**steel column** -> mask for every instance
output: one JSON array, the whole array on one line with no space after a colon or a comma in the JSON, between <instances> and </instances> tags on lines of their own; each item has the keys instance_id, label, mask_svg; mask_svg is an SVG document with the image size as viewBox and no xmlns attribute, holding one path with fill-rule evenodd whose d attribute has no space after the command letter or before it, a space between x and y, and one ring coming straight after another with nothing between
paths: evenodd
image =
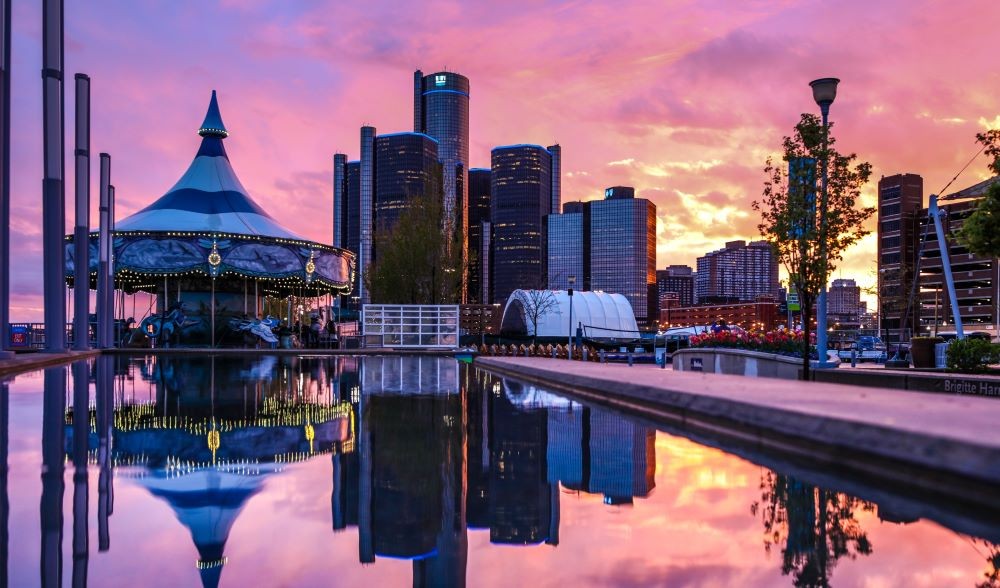
<instances>
[{"instance_id":1,"label":"steel column","mask_svg":"<svg viewBox=\"0 0 1000 588\"><path fill-rule=\"evenodd\" d=\"M62 73L64 52L63 45L63 0L43 0L43 128L44 132L43 151L44 171L42 204L43 216L43 283L44 317L46 336L46 352L60 352L66 349L66 303L63 297L63 290L65 282L65 253L63 240L65 233L64 154L64 101Z\"/></svg>"},{"instance_id":2,"label":"steel column","mask_svg":"<svg viewBox=\"0 0 1000 588\"><path fill-rule=\"evenodd\" d=\"M96 328L97 334L97 348L110 348L107 325L111 320L106 302L109 288L109 278L110 222L110 169L111 157L106 153L100 153L100 160L99 245L98 250L99 259L97 281L97 298L96 302L97 322Z\"/></svg>"},{"instance_id":3,"label":"steel column","mask_svg":"<svg viewBox=\"0 0 1000 588\"><path fill-rule=\"evenodd\" d=\"M74 249L74 350L89 350L89 301L90 291L89 268L89 250L90 172L89 165L90 129L90 78L84 74L76 74L75 79L76 98L75 107L75 210Z\"/></svg>"}]
</instances>

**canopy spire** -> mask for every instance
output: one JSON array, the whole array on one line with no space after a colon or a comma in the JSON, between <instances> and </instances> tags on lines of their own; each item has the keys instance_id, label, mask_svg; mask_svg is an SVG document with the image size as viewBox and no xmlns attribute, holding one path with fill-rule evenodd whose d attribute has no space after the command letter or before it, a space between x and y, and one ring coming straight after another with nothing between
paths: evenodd
<instances>
[{"instance_id":1,"label":"canopy spire","mask_svg":"<svg viewBox=\"0 0 1000 588\"><path fill-rule=\"evenodd\" d=\"M205 137L209 136L223 138L227 137L228 133L222 120L220 110L218 104L215 90L213 90L210 102L206 116L202 125L198 132L200 136Z\"/></svg>"}]
</instances>

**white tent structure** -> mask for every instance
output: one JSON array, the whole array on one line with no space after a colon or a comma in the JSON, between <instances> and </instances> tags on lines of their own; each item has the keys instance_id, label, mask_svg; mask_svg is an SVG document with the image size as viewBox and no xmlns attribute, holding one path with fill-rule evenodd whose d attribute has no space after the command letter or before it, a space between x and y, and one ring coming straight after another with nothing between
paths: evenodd
<instances>
[{"instance_id":1,"label":"white tent structure","mask_svg":"<svg viewBox=\"0 0 1000 588\"><path fill-rule=\"evenodd\" d=\"M594 291L576 291L571 298L565 290L524 290L518 289L511 294L506 304L501 323L501 332L513 335L548 337L567 337L575 333L577 325L583 325L585 337L597 339L632 339L640 336L631 304L623 295ZM534 319L537 314L538 328L535 333ZM570 301L572 301L572 327L570 320ZM533 312L536 307L541 311Z\"/></svg>"}]
</instances>

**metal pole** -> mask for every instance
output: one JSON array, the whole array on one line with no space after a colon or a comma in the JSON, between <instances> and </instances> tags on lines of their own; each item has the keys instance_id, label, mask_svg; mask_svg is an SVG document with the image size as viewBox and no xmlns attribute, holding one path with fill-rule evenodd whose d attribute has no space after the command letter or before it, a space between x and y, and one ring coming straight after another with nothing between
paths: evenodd
<instances>
[{"instance_id":1,"label":"metal pole","mask_svg":"<svg viewBox=\"0 0 1000 588\"><path fill-rule=\"evenodd\" d=\"M213 277L211 288L211 345L214 349L215 345L215 280Z\"/></svg>"},{"instance_id":2,"label":"metal pole","mask_svg":"<svg viewBox=\"0 0 1000 588\"><path fill-rule=\"evenodd\" d=\"M950 261L949 248L940 218L944 212L939 209L937 194L930 195L928 212L933 221L938 241L939 250L941 255L942 267L948 291L950 303L956 330L956 338L960 340L965 338L961 316Z\"/></svg>"},{"instance_id":3,"label":"metal pole","mask_svg":"<svg viewBox=\"0 0 1000 588\"><path fill-rule=\"evenodd\" d=\"M43 127L44 131L43 152L44 168L43 191L43 293L46 340L45 349L49 352L63 352L66 347L66 304L63 298L65 263L64 237L65 233L64 152L64 100L62 79L63 55L63 0L43 0Z\"/></svg>"},{"instance_id":4,"label":"metal pole","mask_svg":"<svg viewBox=\"0 0 1000 588\"><path fill-rule=\"evenodd\" d=\"M569 325L568 348L569 352L567 357L572 360L573 344L573 320L572 316L573 312L573 288L568 288L569 304ZM537 324L535 327L537 333Z\"/></svg>"},{"instance_id":5,"label":"metal pole","mask_svg":"<svg viewBox=\"0 0 1000 588\"><path fill-rule=\"evenodd\" d=\"M823 259L822 276L822 285L817 302L817 346L818 362L817 367L829 367L827 353L827 270L826 266L827 232L826 219L827 209L828 159L828 120L829 104L821 104L823 135L823 146L824 150L822 164L820 225L820 254Z\"/></svg>"},{"instance_id":6,"label":"metal pole","mask_svg":"<svg viewBox=\"0 0 1000 588\"><path fill-rule=\"evenodd\" d=\"M10 244L10 128L11 18L11 0L2 0L0 7L0 37L0 98L0 357L9 344Z\"/></svg>"},{"instance_id":7,"label":"metal pole","mask_svg":"<svg viewBox=\"0 0 1000 588\"><path fill-rule=\"evenodd\" d=\"M85 350L89 349L89 298L90 294L89 253L90 171L89 165L90 129L90 80L87 75L78 73L75 77L76 94L75 113L75 204L74 259L74 350Z\"/></svg>"},{"instance_id":8,"label":"metal pole","mask_svg":"<svg viewBox=\"0 0 1000 588\"><path fill-rule=\"evenodd\" d=\"M109 286L108 279L109 275L110 207L110 155L106 153L100 153L99 157L100 163L99 224L99 240L98 253L99 257L97 281L97 293L96 302L97 322L96 327L98 348L106 348L110 346L107 336L106 325L110 320L106 303L107 293Z\"/></svg>"}]
</instances>

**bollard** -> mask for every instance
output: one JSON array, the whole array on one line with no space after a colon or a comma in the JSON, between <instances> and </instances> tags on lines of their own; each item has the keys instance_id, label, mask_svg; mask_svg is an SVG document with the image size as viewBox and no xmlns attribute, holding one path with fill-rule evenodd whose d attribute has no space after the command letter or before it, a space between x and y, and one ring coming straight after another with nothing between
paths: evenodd
<instances>
[{"instance_id":1,"label":"bollard","mask_svg":"<svg viewBox=\"0 0 1000 588\"><path fill-rule=\"evenodd\" d=\"M631 367L633 366L633 357L632 353L628 353L627 355L628 361L628 366Z\"/></svg>"},{"instance_id":2,"label":"bollard","mask_svg":"<svg viewBox=\"0 0 1000 588\"><path fill-rule=\"evenodd\" d=\"M588 361L588 350L585 346L582 351L582 361L584 361L584 362Z\"/></svg>"},{"instance_id":3,"label":"bollard","mask_svg":"<svg viewBox=\"0 0 1000 588\"><path fill-rule=\"evenodd\" d=\"M857 353L855 352L857 351L852 349L851 354L851 368L856 367Z\"/></svg>"},{"instance_id":4,"label":"bollard","mask_svg":"<svg viewBox=\"0 0 1000 588\"><path fill-rule=\"evenodd\" d=\"M599 363L605 363L604 350L599 350L598 355L599 359Z\"/></svg>"}]
</instances>

